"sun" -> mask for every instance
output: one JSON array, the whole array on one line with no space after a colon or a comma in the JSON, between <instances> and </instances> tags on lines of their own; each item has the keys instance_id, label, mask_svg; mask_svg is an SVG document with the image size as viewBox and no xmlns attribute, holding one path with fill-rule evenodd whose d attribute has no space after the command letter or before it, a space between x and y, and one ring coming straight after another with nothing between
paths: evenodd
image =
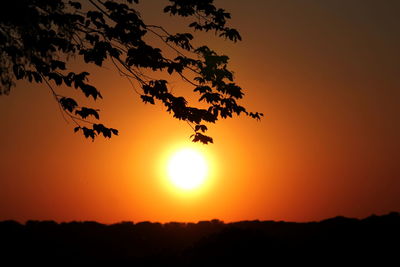
<instances>
[{"instance_id":1,"label":"sun","mask_svg":"<svg viewBox=\"0 0 400 267\"><path fill-rule=\"evenodd\" d=\"M173 185L180 189L187 190L192 190L200 187L204 182L207 175L208 169L207 163L203 155L199 152L193 149L185 148L180 150L173 154L168 163L168 174L169 178Z\"/></svg>"}]
</instances>

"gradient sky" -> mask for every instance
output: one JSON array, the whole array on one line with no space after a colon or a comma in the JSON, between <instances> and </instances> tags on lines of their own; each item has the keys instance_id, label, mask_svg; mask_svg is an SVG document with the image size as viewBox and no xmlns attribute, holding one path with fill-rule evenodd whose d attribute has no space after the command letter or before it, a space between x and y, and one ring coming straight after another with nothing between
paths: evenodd
<instances>
[{"instance_id":1,"label":"gradient sky","mask_svg":"<svg viewBox=\"0 0 400 267\"><path fill-rule=\"evenodd\" d=\"M209 36L200 36L199 46L205 42L219 52L230 56L237 83L245 89L246 97L242 103L250 109L263 112L265 116L261 122L242 117L221 121L211 126L209 132L216 144L206 146L190 142L191 129L183 122L177 121L160 106L144 105L125 80L118 76L111 66L101 69L91 66L86 69L92 73L90 79L102 92L104 100L86 103L101 109L101 118L105 124L120 130L120 136L107 140L100 138L93 142L72 131L73 125L65 122L47 87L20 82L8 96L0 96L0 220L50 219L59 221L94 220L106 223L130 220L137 221L196 221L216 218L226 221L261 219L266 220L311 221L339 215L360 217L400 210L400 1L345 0L259 1L220 0L215 3L232 13L231 25L239 29L243 37L243 42L234 44ZM165 163L171 152L186 146L194 146L203 151L212 164L212 173L206 188L192 195L178 193L166 182ZM183 29L179 20L160 15L166 1L144 0L142 15L146 23L161 24L172 30ZM174 91L182 90L180 81L173 81Z\"/></svg>"}]
</instances>

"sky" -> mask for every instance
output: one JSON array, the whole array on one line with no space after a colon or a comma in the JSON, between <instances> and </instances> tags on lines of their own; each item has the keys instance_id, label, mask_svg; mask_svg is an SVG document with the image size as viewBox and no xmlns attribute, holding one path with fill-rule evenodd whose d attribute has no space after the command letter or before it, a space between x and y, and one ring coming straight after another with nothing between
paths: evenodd
<instances>
[{"instance_id":1,"label":"sky","mask_svg":"<svg viewBox=\"0 0 400 267\"><path fill-rule=\"evenodd\" d=\"M30 219L41 220L72 221L94 220L105 223L124 221L193 221L219 219L225 221L256 220L314 221L339 215L358 218L400 210L400 79L400 1L346 0L260 1L219 0L214 3L232 14L231 25L240 31L244 40L235 44L207 35L199 34L199 46L205 43L220 53L227 54L237 82L244 90L246 96L241 103L251 110L263 112L265 117L259 122L243 116L220 121L210 127L209 133L216 143L210 145L193 144L188 137L193 133L186 123L174 119L159 105L144 105L131 87L110 65L100 68L74 63L91 73L90 81L101 91L104 100L86 103L100 109L103 123L120 131L120 135L107 140L99 138L93 142L73 132L73 124L65 121L49 90L45 86L19 82L8 96L0 96L0 220L12 219L23 222ZM166 163L174 152L186 146L201 150L209 163L209 175L203 188L189 193L182 192L173 187L167 178ZM142 1L141 14L146 23L161 24L172 31L183 29L183 21L161 14L166 1ZM171 80L173 90L186 94L187 89L180 80Z\"/></svg>"}]
</instances>

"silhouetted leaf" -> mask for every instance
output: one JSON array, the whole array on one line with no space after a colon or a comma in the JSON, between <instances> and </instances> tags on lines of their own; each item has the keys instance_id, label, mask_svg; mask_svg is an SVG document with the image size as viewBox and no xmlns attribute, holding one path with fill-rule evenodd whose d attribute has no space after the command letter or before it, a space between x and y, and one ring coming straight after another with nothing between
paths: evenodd
<instances>
[{"instance_id":1,"label":"silhouetted leaf","mask_svg":"<svg viewBox=\"0 0 400 267\"><path fill-rule=\"evenodd\" d=\"M111 132L115 135L118 135L118 130L116 129L110 128Z\"/></svg>"},{"instance_id":2,"label":"silhouetted leaf","mask_svg":"<svg viewBox=\"0 0 400 267\"><path fill-rule=\"evenodd\" d=\"M194 90L194 92L198 92L202 94L211 92L212 91L211 87L207 86L197 86Z\"/></svg>"},{"instance_id":3,"label":"silhouetted leaf","mask_svg":"<svg viewBox=\"0 0 400 267\"><path fill-rule=\"evenodd\" d=\"M258 120L260 120L263 115L264 117L264 114L263 113L255 112L256 113L251 112L250 111L249 116Z\"/></svg>"},{"instance_id":4,"label":"silhouetted leaf","mask_svg":"<svg viewBox=\"0 0 400 267\"><path fill-rule=\"evenodd\" d=\"M74 99L70 98L63 97L58 100L63 108L64 109L70 112L72 112L78 105L76 101Z\"/></svg>"},{"instance_id":5,"label":"silhouetted leaf","mask_svg":"<svg viewBox=\"0 0 400 267\"><path fill-rule=\"evenodd\" d=\"M52 72L51 73L47 73L49 74L47 75L49 79L50 80L54 80L56 84L57 85L61 85L63 80L63 77L59 74Z\"/></svg>"},{"instance_id":6,"label":"silhouetted leaf","mask_svg":"<svg viewBox=\"0 0 400 267\"><path fill-rule=\"evenodd\" d=\"M190 43L190 41L194 38L192 37L194 36L189 33L178 33L174 35L170 35L166 38L166 42L172 42L176 44L178 46L186 50L190 51L193 47Z\"/></svg>"},{"instance_id":7,"label":"silhouetted leaf","mask_svg":"<svg viewBox=\"0 0 400 267\"><path fill-rule=\"evenodd\" d=\"M196 125L195 127L195 131L198 132L200 130L203 132L207 131L207 127L204 125Z\"/></svg>"},{"instance_id":8,"label":"silhouetted leaf","mask_svg":"<svg viewBox=\"0 0 400 267\"><path fill-rule=\"evenodd\" d=\"M193 138L192 141L195 142L200 142L204 144L213 143L213 139L210 137L202 134L198 132L197 132L191 137Z\"/></svg>"},{"instance_id":9,"label":"silhouetted leaf","mask_svg":"<svg viewBox=\"0 0 400 267\"><path fill-rule=\"evenodd\" d=\"M82 119L86 119L87 117L91 115L95 117L97 119L99 119L99 115L97 111L99 111L91 108L82 107L80 110L76 110L75 113L75 114L80 116Z\"/></svg>"},{"instance_id":10,"label":"silhouetted leaf","mask_svg":"<svg viewBox=\"0 0 400 267\"><path fill-rule=\"evenodd\" d=\"M102 97L99 91L93 86L88 84L82 83L81 83L79 87L81 88L82 92L84 92L84 93L86 97L92 96L94 98L92 99L97 99L97 97L103 98Z\"/></svg>"},{"instance_id":11,"label":"silhouetted leaf","mask_svg":"<svg viewBox=\"0 0 400 267\"><path fill-rule=\"evenodd\" d=\"M145 103L149 103L154 105L155 104L154 99L153 97L145 95L141 95L142 101Z\"/></svg>"},{"instance_id":12,"label":"silhouetted leaf","mask_svg":"<svg viewBox=\"0 0 400 267\"><path fill-rule=\"evenodd\" d=\"M82 127L81 130L82 128L83 133L86 138L90 138L88 137L92 138L93 141L96 135L94 130L92 129L90 129L86 127Z\"/></svg>"}]
</instances>

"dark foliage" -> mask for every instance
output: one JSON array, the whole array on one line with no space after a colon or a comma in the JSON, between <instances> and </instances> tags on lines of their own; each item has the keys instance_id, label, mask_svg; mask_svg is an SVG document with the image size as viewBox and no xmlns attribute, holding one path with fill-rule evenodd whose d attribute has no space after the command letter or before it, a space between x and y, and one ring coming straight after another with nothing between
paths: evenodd
<instances>
[{"instance_id":1,"label":"dark foliage","mask_svg":"<svg viewBox=\"0 0 400 267\"><path fill-rule=\"evenodd\" d=\"M2 262L8 262L10 266L21 266L51 265L56 266L93 266L97 265L116 266L267 266L280 266L305 264L316 266L359 266L366 263L378 266L394 266L387 264L397 262L400 249L400 213L391 213L383 216L372 216L362 220L337 217L319 222L303 223L294 223L267 221L245 221L226 224L217 220L194 223L169 223L165 224L145 222L138 223L126 222L110 225L88 222L57 223L53 221L29 221L24 225L14 221L0 221L1 250L0 254Z\"/></svg>"},{"instance_id":2,"label":"dark foliage","mask_svg":"<svg viewBox=\"0 0 400 267\"><path fill-rule=\"evenodd\" d=\"M195 37L190 33L170 33L163 26L145 24L137 10L138 0L100 0L78 1L54 0L19 0L15 1L1 1L0 8L0 93L8 93L17 80L23 79L37 83L45 83L69 118L76 123L75 131L81 131L85 136L92 139L101 134L106 138L118 134L117 130L87 120L99 118L98 110L81 106L72 98L56 93L57 86L64 86L78 89L86 96L95 100L102 97L98 89L88 82L89 72L74 72L67 64L71 56L83 58L84 62L102 66L105 60L111 60L119 73L129 79L133 86L141 89L140 96L143 102L153 104L160 101L176 119L188 121L195 132L192 136L194 142L213 143L213 139L203 133L208 129L203 123L214 123L220 118L226 118L243 113L258 120L264 114L249 112L236 102L243 97L242 89L234 83L233 73L227 67L229 57L217 53L206 46L194 47L192 41ZM227 26L230 14L214 5L212 0L169 0L169 4L164 8L164 12L171 15L191 18L188 31L212 31L218 36L234 42L241 40L240 32ZM206 103L207 108L198 108L189 105L183 97L174 95L169 88L168 81L157 79L148 74L152 71L165 71L171 75L176 74L193 87L193 91L200 94L199 101ZM159 40L170 49L169 54L152 45L149 40ZM168 57L171 52L176 56Z\"/></svg>"}]
</instances>

